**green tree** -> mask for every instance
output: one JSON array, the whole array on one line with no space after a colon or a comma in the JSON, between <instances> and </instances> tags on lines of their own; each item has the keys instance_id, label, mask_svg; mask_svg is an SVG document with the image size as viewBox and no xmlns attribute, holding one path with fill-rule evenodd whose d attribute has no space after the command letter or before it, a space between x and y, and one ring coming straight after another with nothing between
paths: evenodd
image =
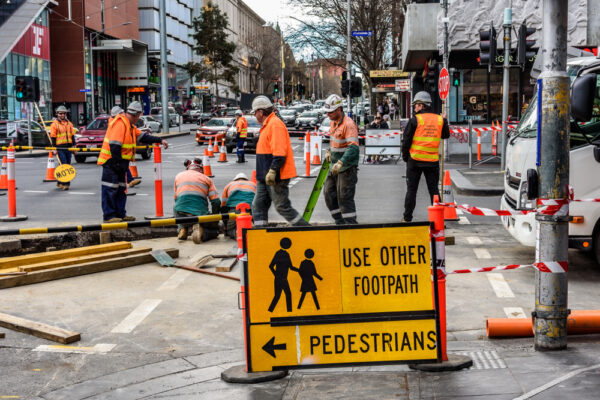
<instances>
[{"instance_id":1,"label":"green tree","mask_svg":"<svg viewBox=\"0 0 600 400\"><path fill-rule=\"evenodd\" d=\"M234 65L234 55L236 48L236 44L228 40L226 29L229 23L227 15L222 12L217 5L210 2L203 8L202 14L193 20L194 33L191 35L194 41L193 51L204 60L197 62L189 62L185 66L193 79L200 80L205 79L214 85L216 98L218 103L218 84L219 80L231 83L232 85L236 85L236 78L239 68Z\"/></svg>"}]
</instances>

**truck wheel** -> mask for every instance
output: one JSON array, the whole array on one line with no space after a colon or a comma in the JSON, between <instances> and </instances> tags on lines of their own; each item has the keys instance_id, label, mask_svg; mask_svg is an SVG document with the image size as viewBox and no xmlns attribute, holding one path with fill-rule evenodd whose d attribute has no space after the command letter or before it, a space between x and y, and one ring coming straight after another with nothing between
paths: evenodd
<instances>
[{"instance_id":1,"label":"truck wheel","mask_svg":"<svg viewBox=\"0 0 600 400\"><path fill-rule=\"evenodd\" d=\"M146 148L141 154L143 160L149 160L152 154L152 148Z\"/></svg>"},{"instance_id":2,"label":"truck wheel","mask_svg":"<svg viewBox=\"0 0 600 400\"><path fill-rule=\"evenodd\" d=\"M85 163L86 157L85 155L75 155L74 157L77 163Z\"/></svg>"}]
</instances>

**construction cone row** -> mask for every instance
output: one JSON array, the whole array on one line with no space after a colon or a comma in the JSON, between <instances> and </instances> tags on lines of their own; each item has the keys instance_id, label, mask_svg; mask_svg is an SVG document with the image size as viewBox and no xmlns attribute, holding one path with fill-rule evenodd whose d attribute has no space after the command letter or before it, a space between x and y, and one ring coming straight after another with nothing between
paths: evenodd
<instances>
[{"instance_id":1,"label":"construction cone row","mask_svg":"<svg viewBox=\"0 0 600 400\"><path fill-rule=\"evenodd\" d=\"M8 190L8 186L7 165L7 157L3 156L1 168L0 181L0 190Z\"/></svg>"},{"instance_id":2,"label":"construction cone row","mask_svg":"<svg viewBox=\"0 0 600 400\"><path fill-rule=\"evenodd\" d=\"M47 165L46 176L43 182L55 182L56 180L55 175L54 177L55 167L55 162L52 151L50 151L48 156Z\"/></svg>"},{"instance_id":3,"label":"construction cone row","mask_svg":"<svg viewBox=\"0 0 600 400\"><path fill-rule=\"evenodd\" d=\"M442 188L443 192L443 202L450 204L455 205L452 188L452 184L450 175L449 170L446 170L444 176L443 184ZM458 221L457 211L455 207L444 207L444 219L447 221Z\"/></svg>"},{"instance_id":4,"label":"construction cone row","mask_svg":"<svg viewBox=\"0 0 600 400\"><path fill-rule=\"evenodd\" d=\"M215 176L212 174L212 170L210 164L210 157L205 155L204 157L203 155L203 174L211 178Z\"/></svg>"}]
</instances>

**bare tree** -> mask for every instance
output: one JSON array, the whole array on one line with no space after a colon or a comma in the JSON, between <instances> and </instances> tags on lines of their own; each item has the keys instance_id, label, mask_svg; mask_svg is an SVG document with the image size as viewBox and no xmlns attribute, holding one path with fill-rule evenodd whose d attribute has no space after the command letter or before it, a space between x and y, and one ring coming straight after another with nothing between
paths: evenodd
<instances>
[{"instance_id":1,"label":"bare tree","mask_svg":"<svg viewBox=\"0 0 600 400\"><path fill-rule=\"evenodd\" d=\"M264 86L263 89L264 93L271 93L275 82L279 77L281 73L281 38L279 32L270 26L264 28L261 41L258 47L256 63L257 77L262 78Z\"/></svg>"}]
</instances>

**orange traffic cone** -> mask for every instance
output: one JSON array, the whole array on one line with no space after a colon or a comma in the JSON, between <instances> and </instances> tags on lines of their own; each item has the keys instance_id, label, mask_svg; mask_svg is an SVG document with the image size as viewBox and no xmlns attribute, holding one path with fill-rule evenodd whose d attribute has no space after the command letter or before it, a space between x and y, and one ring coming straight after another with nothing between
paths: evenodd
<instances>
[{"instance_id":1,"label":"orange traffic cone","mask_svg":"<svg viewBox=\"0 0 600 400\"><path fill-rule=\"evenodd\" d=\"M212 174L212 170L210 164L210 157L205 155L203 158L203 173L207 176L211 178L215 176Z\"/></svg>"},{"instance_id":2,"label":"orange traffic cone","mask_svg":"<svg viewBox=\"0 0 600 400\"><path fill-rule=\"evenodd\" d=\"M444 203L455 205L452 189L452 184L450 176L449 170L446 169L443 182L443 199ZM458 219L457 212L455 207L451 207L445 206L444 209L444 218L447 222L448 220L457 221Z\"/></svg>"},{"instance_id":3,"label":"orange traffic cone","mask_svg":"<svg viewBox=\"0 0 600 400\"><path fill-rule=\"evenodd\" d=\"M214 147L213 149L213 153L219 153L219 151L218 140L215 139Z\"/></svg>"},{"instance_id":4,"label":"orange traffic cone","mask_svg":"<svg viewBox=\"0 0 600 400\"><path fill-rule=\"evenodd\" d=\"M55 182L56 180L54 175L55 169L55 162L53 156L53 152L51 151L50 150L47 162L47 167L46 176L43 182Z\"/></svg>"},{"instance_id":5,"label":"orange traffic cone","mask_svg":"<svg viewBox=\"0 0 600 400\"><path fill-rule=\"evenodd\" d=\"M209 143L207 147L208 149L208 155L210 158L214 157L214 153L212 149L212 139L209 138Z\"/></svg>"},{"instance_id":6,"label":"orange traffic cone","mask_svg":"<svg viewBox=\"0 0 600 400\"><path fill-rule=\"evenodd\" d=\"M1 168L0 179L0 190L8 190L8 186L7 165L7 157L3 156Z\"/></svg>"},{"instance_id":7,"label":"orange traffic cone","mask_svg":"<svg viewBox=\"0 0 600 400\"><path fill-rule=\"evenodd\" d=\"M220 148L220 153L218 162L223 163L228 161L227 158L227 153L226 148L223 144Z\"/></svg>"},{"instance_id":8,"label":"orange traffic cone","mask_svg":"<svg viewBox=\"0 0 600 400\"><path fill-rule=\"evenodd\" d=\"M138 179L142 179L141 178L138 174L137 166L136 165L134 160L132 160L129 165L129 169L132 176L132 180Z\"/></svg>"},{"instance_id":9,"label":"orange traffic cone","mask_svg":"<svg viewBox=\"0 0 600 400\"><path fill-rule=\"evenodd\" d=\"M318 144L316 141L315 146L315 153L312 159L311 164L314 165L321 165L320 153Z\"/></svg>"},{"instance_id":10,"label":"orange traffic cone","mask_svg":"<svg viewBox=\"0 0 600 400\"><path fill-rule=\"evenodd\" d=\"M208 157L209 155L210 157L209 152L208 146L204 148L204 153L203 155Z\"/></svg>"},{"instance_id":11,"label":"orange traffic cone","mask_svg":"<svg viewBox=\"0 0 600 400\"><path fill-rule=\"evenodd\" d=\"M253 170L251 176L251 182L254 182L252 183L257 184L256 171L257 170Z\"/></svg>"}]
</instances>

